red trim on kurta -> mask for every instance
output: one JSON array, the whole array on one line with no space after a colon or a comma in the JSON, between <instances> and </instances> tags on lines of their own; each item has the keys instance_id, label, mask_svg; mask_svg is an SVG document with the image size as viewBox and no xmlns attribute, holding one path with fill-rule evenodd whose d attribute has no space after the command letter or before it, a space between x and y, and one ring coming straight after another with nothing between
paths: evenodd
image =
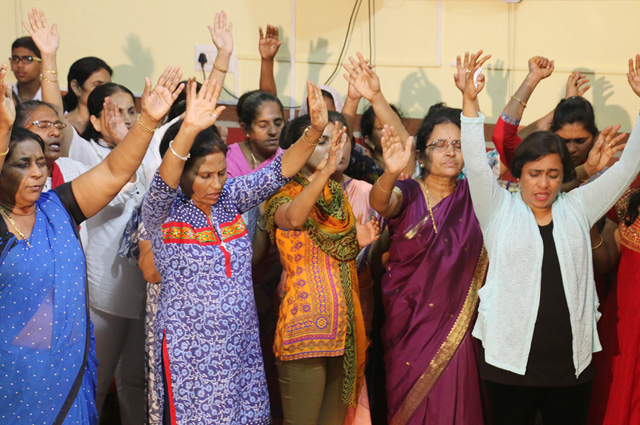
<instances>
[{"instance_id":1,"label":"red trim on kurta","mask_svg":"<svg viewBox=\"0 0 640 425\"><path fill-rule=\"evenodd\" d=\"M230 254L223 245L220 245L221 250L222 250L225 257L225 260L226 276L231 278L232 272L230 261Z\"/></svg>"},{"instance_id":2,"label":"red trim on kurta","mask_svg":"<svg viewBox=\"0 0 640 425\"><path fill-rule=\"evenodd\" d=\"M166 339L166 332L167 331L163 330L163 334L162 353L164 365L165 375L167 386L169 405L170 415L171 417L169 422L173 425L177 425L176 413L175 410L173 394L169 360L167 344Z\"/></svg>"},{"instance_id":3,"label":"red trim on kurta","mask_svg":"<svg viewBox=\"0 0 640 425\"><path fill-rule=\"evenodd\" d=\"M55 188L65 183L64 178L58 165L54 162L53 164L51 178L52 179L51 184L51 189Z\"/></svg>"}]
</instances>

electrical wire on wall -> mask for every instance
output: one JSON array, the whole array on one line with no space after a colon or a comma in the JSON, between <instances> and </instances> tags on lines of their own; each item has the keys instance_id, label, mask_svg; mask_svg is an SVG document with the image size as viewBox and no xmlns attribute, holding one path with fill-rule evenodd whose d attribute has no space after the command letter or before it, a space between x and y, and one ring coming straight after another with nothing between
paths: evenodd
<instances>
[{"instance_id":1,"label":"electrical wire on wall","mask_svg":"<svg viewBox=\"0 0 640 425\"><path fill-rule=\"evenodd\" d=\"M362 0L355 0L354 6L350 16L344 41L335 67L331 74L325 83L327 86L335 78L336 74L340 67L343 61L343 58L348 41L351 37L359 9L362 3Z\"/></svg>"}]
</instances>

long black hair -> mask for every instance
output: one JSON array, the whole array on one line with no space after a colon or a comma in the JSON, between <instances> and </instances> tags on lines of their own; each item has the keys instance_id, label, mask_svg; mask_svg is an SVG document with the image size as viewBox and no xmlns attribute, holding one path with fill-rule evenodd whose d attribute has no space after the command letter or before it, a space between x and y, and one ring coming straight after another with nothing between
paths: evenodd
<instances>
[{"instance_id":1,"label":"long black hair","mask_svg":"<svg viewBox=\"0 0 640 425\"><path fill-rule=\"evenodd\" d=\"M111 77L113 73L111 67L102 59L95 57L84 57L74 62L71 66L68 75L67 74L68 90L67 94L63 97L64 109L66 111L72 111L78 106L78 98L72 88L72 82L74 79L81 88L82 88L87 79L95 72L103 69L107 71Z\"/></svg>"}]
</instances>

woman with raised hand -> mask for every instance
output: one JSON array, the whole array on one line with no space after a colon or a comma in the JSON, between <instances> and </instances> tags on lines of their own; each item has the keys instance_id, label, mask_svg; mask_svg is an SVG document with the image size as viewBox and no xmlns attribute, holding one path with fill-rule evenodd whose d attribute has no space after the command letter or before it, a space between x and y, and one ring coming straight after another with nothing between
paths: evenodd
<instances>
[{"instance_id":1,"label":"woman with raised hand","mask_svg":"<svg viewBox=\"0 0 640 425\"><path fill-rule=\"evenodd\" d=\"M586 424L594 372L592 353L601 349L596 327L598 299L595 292L590 231L593 225L619 198L640 170L640 117L619 161L593 182L568 192L560 192L560 184L572 180L575 172L571 156L562 138L552 132L537 132L527 136L514 152L511 171L520 181L521 192L511 194L499 186L485 161L484 117L479 113L475 102L484 85L484 77L479 77L477 89L472 82L474 73L488 59L479 52L471 56L463 98L462 143L474 211L482 229L490 261L485 286L479 291L480 303L473 335L482 341L485 350L480 372L487 384L492 424L534 423L538 409L544 423ZM607 156L614 149L616 129L609 127L600 133L593 147Z\"/></svg>"},{"instance_id":2,"label":"woman with raised hand","mask_svg":"<svg viewBox=\"0 0 640 425\"><path fill-rule=\"evenodd\" d=\"M213 125L224 108L215 106L222 87L208 79L196 95L193 81L188 88L187 110L181 128L168 150L145 198L142 212L144 223L151 236L156 266L162 279L156 323L157 358L158 372L164 371L165 387L163 394L165 420L177 423L199 423L216 424L241 423L268 424L270 420L268 398L258 334L258 325L251 280L251 245L241 213L259 204L294 176L312 154L314 146L303 138L262 170L245 176L227 179L226 144L209 127ZM306 136L312 140L319 138L327 122L326 113L318 110L316 119ZM313 91L316 99L322 97L317 88L308 81L308 89Z\"/></svg>"},{"instance_id":3,"label":"woman with raised hand","mask_svg":"<svg viewBox=\"0 0 640 425\"><path fill-rule=\"evenodd\" d=\"M148 130L157 126L179 92L177 73L164 72L153 91L147 78L142 98L142 111L139 122L118 146L98 165L72 181L41 194L47 173L42 141L39 136L26 130L16 129L8 140L14 118L9 85L2 82L7 71L4 65L0 72L3 100L0 106L0 234L0 307L3 319L0 324L1 366L0 381L1 395L0 416L10 423L50 424L97 424L97 414L95 406L96 366L95 348L89 319L84 255L78 239L77 225L98 212L114 198L135 172L145 154L152 135Z\"/></svg>"}]
</instances>

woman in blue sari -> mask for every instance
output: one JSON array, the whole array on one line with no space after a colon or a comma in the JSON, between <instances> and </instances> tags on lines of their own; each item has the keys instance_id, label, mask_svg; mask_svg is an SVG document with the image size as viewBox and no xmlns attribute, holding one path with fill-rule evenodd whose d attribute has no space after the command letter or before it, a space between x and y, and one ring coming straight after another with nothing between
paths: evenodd
<instances>
[{"instance_id":1,"label":"woman in blue sari","mask_svg":"<svg viewBox=\"0 0 640 425\"><path fill-rule=\"evenodd\" d=\"M47 193L41 193L47 174L42 138L20 127L12 129L15 116L10 84L4 82L6 65L0 69L0 250L0 375L0 423L59 424L96 424L98 419L95 404L96 367L95 348L87 307L85 258L78 237L78 224L96 213L115 197L139 167L154 130L181 90L179 69L167 68L152 91L148 79L142 98L142 111L135 125L117 148L93 169ZM30 16L38 25L46 27L46 21Z\"/></svg>"}]
</instances>

